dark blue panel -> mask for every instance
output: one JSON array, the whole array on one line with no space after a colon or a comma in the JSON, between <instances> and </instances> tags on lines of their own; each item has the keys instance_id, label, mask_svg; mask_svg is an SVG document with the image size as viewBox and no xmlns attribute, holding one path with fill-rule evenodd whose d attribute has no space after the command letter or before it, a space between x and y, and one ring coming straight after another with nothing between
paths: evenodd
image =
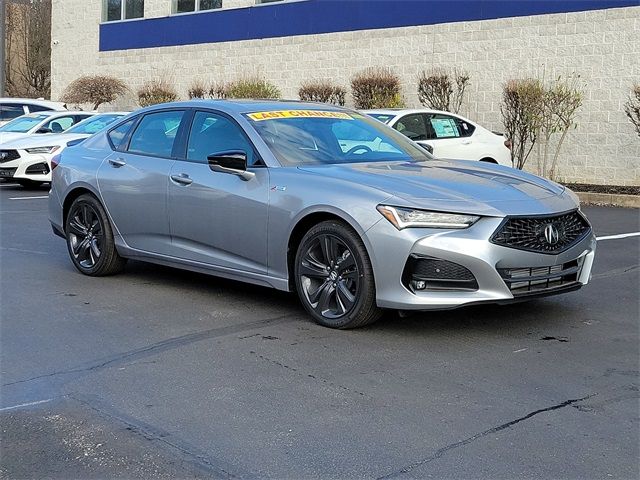
<instances>
[{"instance_id":1,"label":"dark blue panel","mask_svg":"<svg viewBox=\"0 0 640 480\"><path fill-rule=\"evenodd\" d=\"M100 51L106 51L231 41L398 27L481 20L623 7L640 5L640 0L370 0L308 0L296 2L275 3L256 7L222 10L185 15L100 24Z\"/></svg>"}]
</instances>

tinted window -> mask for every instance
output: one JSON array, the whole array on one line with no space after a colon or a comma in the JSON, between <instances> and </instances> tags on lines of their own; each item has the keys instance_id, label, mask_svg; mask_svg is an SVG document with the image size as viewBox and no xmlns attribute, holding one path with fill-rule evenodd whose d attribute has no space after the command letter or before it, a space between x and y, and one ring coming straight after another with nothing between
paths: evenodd
<instances>
[{"instance_id":1,"label":"tinted window","mask_svg":"<svg viewBox=\"0 0 640 480\"><path fill-rule=\"evenodd\" d=\"M253 165L255 161L254 149L252 145L246 137L240 127L234 122L223 116L208 112L196 112L193 121L188 142L187 159L205 163L207 162L207 157L214 153L233 150L241 150L247 153L247 161L248 165Z\"/></svg>"},{"instance_id":2,"label":"tinted window","mask_svg":"<svg viewBox=\"0 0 640 480\"><path fill-rule=\"evenodd\" d=\"M23 107L23 105L19 104L6 104L4 105L0 105L0 121L8 121L16 118L20 116L25 114Z\"/></svg>"},{"instance_id":3,"label":"tinted window","mask_svg":"<svg viewBox=\"0 0 640 480\"><path fill-rule=\"evenodd\" d=\"M32 112L49 111L53 110L52 108L44 106L31 104L28 104L27 106L30 113Z\"/></svg>"},{"instance_id":4,"label":"tinted window","mask_svg":"<svg viewBox=\"0 0 640 480\"><path fill-rule=\"evenodd\" d=\"M428 137L424 116L421 114L413 114L402 117L393 127L412 140L416 141L421 140L426 140Z\"/></svg>"},{"instance_id":5,"label":"tinted window","mask_svg":"<svg viewBox=\"0 0 640 480\"><path fill-rule=\"evenodd\" d=\"M128 19L140 18L144 17L144 0L125 0L125 18Z\"/></svg>"},{"instance_id":6,"label":"tinted window","mask_svg":"<svg viewBox=\"0 0 640 480\"><path fill-rule=\"evenodd\" d=\"M117 149L121 146L123 141L128 133L130 129L136 120L136 118L133 118L116 127L109 132L108 136L114 148Z\"/></svg>"},{"instance_id":7,"label":"tinted window","mask_svg":"<svg viewBox=\"0 0 640 480\"><path fill-rule=\"evenodd\" d=\"M394 115L384 114L367 113L370 117L375 118L375 119L384 123L389 123L390 120L394 118Z\"/></svg>"},{"instance_id":8,"label":"tinted window","mask_svg":"<svg viewBox=\"0 0 640 480\"><path fill-rule=\"evenodd\" d=\"M175 138L181 121L185 111L166 111L145 115L138 125L130 140L128 151L131 152L160 157L171 157Z\"/></svg>"}]
</instances>

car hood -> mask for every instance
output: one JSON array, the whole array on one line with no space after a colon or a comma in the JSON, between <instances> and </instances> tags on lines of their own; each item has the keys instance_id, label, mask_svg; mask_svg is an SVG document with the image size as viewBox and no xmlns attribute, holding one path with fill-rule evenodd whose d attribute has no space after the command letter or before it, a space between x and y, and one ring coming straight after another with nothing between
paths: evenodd
<instances>
[{"instance_id":1,"label":"car hood","mask_svg":"<svg viewBox=\"0 0 640 480\"><path fill-rule=\"evenodd\" d=\"M5 143L11 141L15 140L15 139L27 137L27 136L31 134L25 133L4 132L0 132L0 146L4 146Z\"/></svg>"},{"instance_id":2,"label":"car hood","mask_svg":"<svg viewBox=\"0 0 640 480\"><path fill-rule=\"evenodd\" d=\"M58 145L66 145L67 142L74 140L88 137L89 135L85 134L59 133L54 134L37 134L25 136L24 135L16 139L10 140L2 144L2 148L20 149Z\"/></svg>"},{"instance_id":3,"label":"car hood","mask_svg":"<svg viewBox=\"0 0 640 480\"><path fill-rule=\"evenodd\" d=\"M300 167L304 171L357 183L381 190L391 196L387 203L394 203L399 206L408 206L446 211L498 216L513 214L534 214L555 212L575 208L575 200L565 193L565 187L539 177L514 169L486 163L454 160L432 160L423 162L379 162Z\"/></svg>"}]
</instances>

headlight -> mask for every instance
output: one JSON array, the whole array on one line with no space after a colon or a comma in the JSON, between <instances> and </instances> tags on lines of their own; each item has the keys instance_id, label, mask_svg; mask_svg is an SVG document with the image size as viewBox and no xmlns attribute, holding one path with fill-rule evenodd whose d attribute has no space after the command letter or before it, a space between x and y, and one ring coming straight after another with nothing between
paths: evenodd
<instances>
[{"instance_id":1,"label":"headlight","mask_svg":"<svg viewBox=\"0 0 640 480\"><path fill-rule=\"evenodd\" d=\"M47 146L39 147L27 148L24 150L28 153L33 154L51 154L58 150L60 147L56 145L57 146Z\"/></svg>"},{"instance_id":2,"label":"headlight","mask_svg":"<svg viewBox=\"0 0 640 480\"><path fill-rule=\"evenodd\" d=\"M467 228L475 223L481 217L472 215L437 212L406 208L382 205L378 205L377 210L390 222L399 230L411 227L433 228L456 229L462 229Z\"/></svg>"}]
</instances>

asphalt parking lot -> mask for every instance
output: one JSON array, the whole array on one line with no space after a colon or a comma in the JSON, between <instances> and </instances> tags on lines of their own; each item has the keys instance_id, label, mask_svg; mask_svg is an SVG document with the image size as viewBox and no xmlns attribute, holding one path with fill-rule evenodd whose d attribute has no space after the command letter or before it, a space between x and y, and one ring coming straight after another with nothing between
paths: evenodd
<instances>
[{"instance_id":1,"label":"asphalt parking lot","mask_svg":"<svg viewBox=\"0 0 640 480\"><path fill-rule=\"evenodd\" d=\"M312 324L293 295L216 278L130 261L123 275L91 279L76 272L68 258L64 241L52 235L47 219L47 189L30 190L0 182L0 371L1 478L219 478L638 478L639 439L638 380L639 344L640 236L599 240L592 283L575 293L508 306L480 306L403 318L389 314L373 326L353 331L334 331ZM599 237L640 231L639 210L596 207L584 207Z\"/></svg>"}]
</instances>

